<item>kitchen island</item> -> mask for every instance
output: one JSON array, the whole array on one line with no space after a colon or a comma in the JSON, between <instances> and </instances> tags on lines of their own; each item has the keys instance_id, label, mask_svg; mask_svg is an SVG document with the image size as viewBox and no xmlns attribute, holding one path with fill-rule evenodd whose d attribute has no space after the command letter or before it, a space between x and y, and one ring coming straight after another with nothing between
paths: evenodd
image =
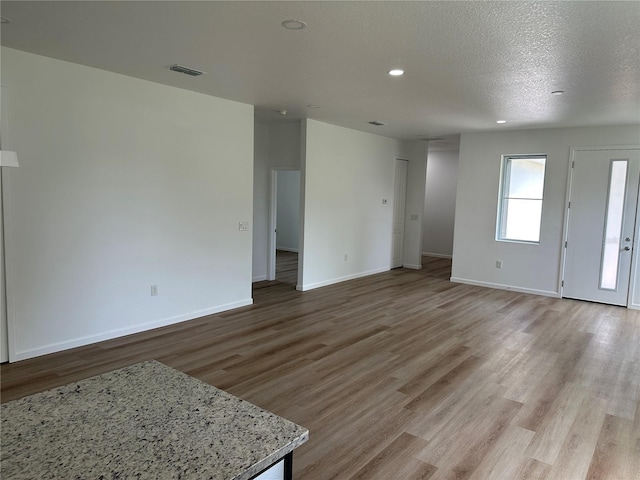
<instances>
[{"instance_id":1,"label":"kitchen island","mask_svg":"<svg viewBox=\"0 0 640 480\"><path fill-rule=\"evenodd\" d=\"M1 473L3 479L65 478L144 479L190 479L249 480L255 478L286 478L291 475L291 461L293 450L308 440L308 430L278 416L155 361L148 361L33 395L1 405Z\"/></svg>"}]
</instances>

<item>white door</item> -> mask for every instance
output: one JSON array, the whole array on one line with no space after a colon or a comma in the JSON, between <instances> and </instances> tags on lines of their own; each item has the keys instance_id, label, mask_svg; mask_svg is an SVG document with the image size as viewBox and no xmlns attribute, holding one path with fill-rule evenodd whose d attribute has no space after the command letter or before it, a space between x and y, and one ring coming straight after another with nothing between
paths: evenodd
<instances>
[{"instance_id":1,"label":"white door","mask_svg":"<svg viewBox=\"0 0 640 480\"><path fill-rule=\"evenodd\" d=\"M563 292L564 297L625 306L628 300L634 242L635 219L640 177L640 150L604 150L576 151L571 172L570 195Z\"/></svg>"},{"instance_id":2,"label":"white door","mask_svg":"<svg viewBox=\"0 0 640 480\"><path fill-rule=\"evenodd\" d=\"M403 267L403 247L404 241L405 219L406 196L408 164L407 160L401 160L397 159L395 167L394 202L393 223L392 252L392 263L391 268Z\"/></svg>"}]
</instances>

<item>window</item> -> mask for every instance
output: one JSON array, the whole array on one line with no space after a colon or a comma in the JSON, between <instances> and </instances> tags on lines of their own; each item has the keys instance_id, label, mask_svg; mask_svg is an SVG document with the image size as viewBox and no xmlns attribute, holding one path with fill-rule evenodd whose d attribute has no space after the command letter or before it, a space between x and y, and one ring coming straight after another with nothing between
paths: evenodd
<instances>
[{"instance_id":1,"label":"window","mask_svg":"<svg viewBox=\"0 0 640 480\"><path fill-rule=\"evenodd\" d=\"M539 243L540 239L546 155L512 155L502 157L500 195L498 209L497 240Z\"/></svg>"}]
</instances>

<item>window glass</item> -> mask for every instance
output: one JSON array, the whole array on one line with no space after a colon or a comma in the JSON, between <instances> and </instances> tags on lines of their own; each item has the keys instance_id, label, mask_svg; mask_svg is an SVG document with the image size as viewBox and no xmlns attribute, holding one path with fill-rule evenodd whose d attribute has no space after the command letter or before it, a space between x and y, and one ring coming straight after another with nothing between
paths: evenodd
<instances>
[{"instance_id":1,"label":"window glass","mask_svg":"<svg viewBox=\"0 0 640 480\"><path fill-rule=\"evenodd\" d=\"M541 225L546 155L523 155L521 156L504 156L502 160L502 175L501 180L497 235L497 240L531 242L539 244Z\"/></svg>"},{"instance_id":2,"label":"window glass","mask_svg":"<svg viewBox=\"0 0 640 480\"><path fill-rule=\"evenodd\" d=\"M617 289L622 227L624 210L627 173L627 161L623 160L613 160L611 165L609 191L607 203L605 231L605 241L603 242L602 263L600 283L600 289L615 290Z\"/></svg>"}]
</instances>

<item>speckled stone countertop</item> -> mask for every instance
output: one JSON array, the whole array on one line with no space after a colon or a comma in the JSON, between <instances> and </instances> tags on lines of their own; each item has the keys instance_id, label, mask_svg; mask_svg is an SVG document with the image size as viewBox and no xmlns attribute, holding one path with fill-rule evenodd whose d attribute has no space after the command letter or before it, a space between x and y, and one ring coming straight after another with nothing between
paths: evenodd
<instances>
[{"instance_id":1,"label":"speckled stone countertop","mask_svg":"<svg viewBox=\"0 0 640 480\"><path fill-rule=\"evenodd\" d=\"M148 361L4 404L1 410L1 473L3 479L193 479L244 480L249 479L308 440L308 430L278 416L155 361Z\"/></svg>"}]
</instances>

